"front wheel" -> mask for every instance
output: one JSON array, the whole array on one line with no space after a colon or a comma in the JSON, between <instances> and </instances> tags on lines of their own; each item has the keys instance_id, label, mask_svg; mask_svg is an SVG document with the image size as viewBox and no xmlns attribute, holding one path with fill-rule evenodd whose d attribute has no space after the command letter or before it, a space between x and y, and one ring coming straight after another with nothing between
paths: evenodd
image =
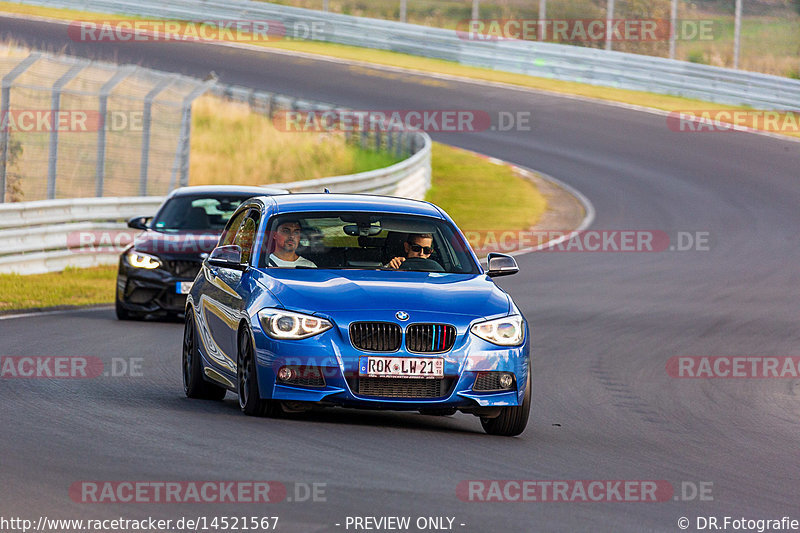
<instances>
[{"instance_id":1,"label":"front wheel","mask_svg":"<svg viewBox=\"0 0 800 533\"><path fill-rule=\"evenodd\" d=\"M203 370L199 352L196 341L196 331L193 313L190 309L186 315L182 355L182 370L184 391L187 397L197 399L222 400L226 393L226 389L208 382L202 376Z\"/></svg>"},{"instance_id":2,"label":"front wheel","mask_svg":"<svg viewBox=\"0 0 800 533\"><path fill-rule=\"evenodd\" d=\"M261 398L258 385L256 361L250 334L246 328L242 328L239 333L237 367L237 389L240 408L245 415L256 416L275 416L278 412L277 402Z\"/></svg>"},{"instance_id":3,"label":"front wheel","mask_svg":"<svg viewBox=\"0 0 800 533\"><path fill-rule=\"evenodd\" d=\"M521 434L525 429L530 415L531 399L531 374L532 368L529 364L526 390L522 406L503 407L499 416L495 418L481 418L481 423L486 433L491 435L506 436L515 436Z\"/></svg>"}]
</instances>

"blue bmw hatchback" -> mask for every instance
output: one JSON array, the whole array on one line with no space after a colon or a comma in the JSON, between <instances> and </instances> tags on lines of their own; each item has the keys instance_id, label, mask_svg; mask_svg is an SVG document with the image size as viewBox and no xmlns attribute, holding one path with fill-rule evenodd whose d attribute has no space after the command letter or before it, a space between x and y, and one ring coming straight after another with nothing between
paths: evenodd
<instances>
[{"instance_id":1,"label":"blue bmw hatchback","mask_svg":"<svg viewBox=\"0 0 800 533\"><path fill-rule=\"evenodd\" d=\"M335 194L301 194L257 197L244 202L231 217L216 247L204 261L187 297L182 362L184 389L188 397L222 400L228 389L238 394L240 407L247 415L274 415L332 406L416 411L441 416L460 411L478 416L487 434L514 436L524 432L529 416L531 397L530 339L526 321L510 297L490 279L519 271L513 257L491 253L485 271L460 231L444 211L430 203L390 197Z\"/></svg>"}]
</instances>

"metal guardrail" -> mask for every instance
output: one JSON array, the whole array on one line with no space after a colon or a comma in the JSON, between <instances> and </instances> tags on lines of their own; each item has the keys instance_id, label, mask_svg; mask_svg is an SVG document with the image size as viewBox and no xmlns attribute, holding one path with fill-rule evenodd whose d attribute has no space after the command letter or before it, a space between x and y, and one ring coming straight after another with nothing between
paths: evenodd
<instances>
[{"instance_id":1,"label":"metal guardrail","mask_svg":"<svg viewBox=\"0 0 800 533\"><path fill-rule=\"evenodd\" d=\"M121 221L139 215L154 214L164 197L130 197L126 198L100 198L68 199L0 204L0 273L12 273L31 274L64 270L68 266L89 267L116 263L119 254L111 240L107 242L97 242L97 246L90 249L76 250L70 243L80 239L81 234L95 235L99 231L108 230L110 235L127 227Z\"/></svg>"},{"instance_id":2,"label":"metal guardrail","mask_svg":"<svg viewBox=\"0 0 800 533\"><path fill-rule=\"evenodd\" d=\"M27 202L0 203L0 273L19 273L28 274L59 271L69 266L86 267L116 263L120 250L119 243L99 241L96 246L75 247L75 236L103 234L113 236L125 230L124 220L134 216L154 214L163 200L162 196L56 199ZM422 199L431 184L431 138L423 132L405 131L369 119L373 121L362 131L346 133L350 141L365 148L392 153L403 160L386 168L355 174L273 185L295 192L322 192L325 187L334 192L360 192ZM172 148L174 163L188 172L189 123L190 102L202 93L210 91L221 97L248 104L251 110L272 117L278 112L341 111L333 106L245 88L200 82L179 76L172 80L171 75L137 68L138 73L157 81L156 88L183 83L191 88L174 119L181 124L177 149ZM110 72L110 66L86 62L75 62L70 58L54 58L32 54L28 60L13 59L9 72L20 75L43 58L75 73L92 68L103 72L101 78L121 81L132 73L132 67L114 67L120 75ZM58 156L53 154L52 146L59 147L58 128L34 134L50 138L51 156L38 158L53 168ZM9 96L4 77L2 106L5 112L19 110L19 102ZM161 182L161 193L188 182L188 174L182 171L180 181L176 183L173 176L168 188ZM95 149L98 141L103 152L106 146L96 139L105 128L99 126L88 149ZM13 139L3 128L2 143L6 153ZM96 92L72 89L78 96L96 99ZM149 141L139 145L142 159L149 155ZM50 173L48 191L54 192L56 173ZM110 163L99 155L97 160L105 162L97 168L103 168ZM126 232L127 243L132 240L132 232ZM52 92L60 96L63 86ZM57 105L38 109L60 109ZM144 85L150 95L155 90ZM23 90L30 87L23 85L15 87ZM165 160L162 166L170 167ZM126 161L114 161L118 165Z\"/></svg>"},{"instance_id":3,"label":"metal guardrail","mask_svg":"<svg viewBox=\"0 0 800 533\"><path fill-rule=\"evenodd\" d=\"M124 221L132 217L154 214L164 197L137 197L68 199L0 204L0 273L32 274L65 270L66 267L87 267L115 264L123 246L132 240L137 231L127 230ZM325 187L334 192L358 192L399 196L421 199L430 186L431 140L426 134L410 134L409 141L421 145L412 147L415 153L409 158L387 168L357 174L273 185L295 192L321 192ZM89 237L89 246L81 246L83 236ZM126 237L120 242L115 242L120 235Z\"/></svg>"},{"instance_id":4,"label":"metal guardrail","mask_svg":"<svg viewBox=\"0 0 800 533\"><path fill-rule=\"evenodd\" d=\"M461 38L456 31L391 21L364 18L272 4L250 0L226 0L220 3L201 0L60 0L20 0L20 3L168 19L201 21L226 20L267 20L281 22L288 38L308 38L337 43L392 51L453 61L462 64L567 81L674 95L721 103L771 109L796 109L800 98L800 81L782 77L641 55L533 41L474 41Z\"/></svg>"}]
</instances>

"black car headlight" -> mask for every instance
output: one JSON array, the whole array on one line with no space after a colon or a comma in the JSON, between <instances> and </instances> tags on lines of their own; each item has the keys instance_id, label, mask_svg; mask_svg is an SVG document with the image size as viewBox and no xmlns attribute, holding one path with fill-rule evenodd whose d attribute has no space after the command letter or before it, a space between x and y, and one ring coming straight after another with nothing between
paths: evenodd
<instances>
[{"instance_id":1,"label":"black car headlight","mask_svg":"<svg viewBox=\"0 0 800 533\"><path fill-rule=\"evenodd\" d=\"M258 315L265 332L272 338L286 340L299 340L317 335L331 328L332 324L327 320L317 317L305 314L278 309L267 308L260 311Z\"/></svg>"},{"instance_id":2,"label":"black car headlight","mask_svg":"<svg viewBox=\"0 0 800 533\"><path fill-rule=\"evenodd\" d=\"M521 315L512 315L509 316L477 323L472 326L470 331L478 337L491 343L503 346L513 346L522 345L524 338L524 330L523 319Z\"/></svg>"},{"instance_id":3,"label":"black car headlight","mask_svg":"<svg viewBox=\"0 0 800 533\"><path fill-rule=\"evenodd\" d=\"M157 257L133 250L131 250L126 255L126 260L129 265L135 268L151 269L155 269L161 266L161 262Z\"/></svg>"}]
</instances>

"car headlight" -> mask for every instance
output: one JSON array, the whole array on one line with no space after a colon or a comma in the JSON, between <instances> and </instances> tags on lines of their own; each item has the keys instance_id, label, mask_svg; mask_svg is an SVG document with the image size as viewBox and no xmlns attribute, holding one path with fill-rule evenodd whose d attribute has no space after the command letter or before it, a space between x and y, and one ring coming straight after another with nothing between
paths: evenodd
<instances>
[{"instance_id":1,"label":"car headlight","mask_svg":"<svg viewBox=\"0 0 800 533\"><path fill-rule=\"evenodd\" d=\"M332 324L327 320L309 315L277 309L264 309L257 314L266 333L272 338L281 339L297 340L307 338L321 333L331 328Z\"/></svg>"},{"instance_id":2,"label":"car headlight","mask_svg":"<svg viewBox=\"0 0 800 533\"><path fill-rule=\"evenodd\" d=\"M158 268L161 264L160 260L154 256L131 250L126 255L127 262L132 266L136 268L153 269Z\"/></svg>"},{"instance_id":3,"label":"car headlight","mask_svg":"<svg viewBox=\"0 0 800 533\"><path fill-rule=\"evenodd\" d=\"M513 315L509 316L482 322L473 325L470 331L477 336L491 343L503 346L516 346L522 344L524 337L523 319L521 315Z\"/></svg>"}]
</instances>

